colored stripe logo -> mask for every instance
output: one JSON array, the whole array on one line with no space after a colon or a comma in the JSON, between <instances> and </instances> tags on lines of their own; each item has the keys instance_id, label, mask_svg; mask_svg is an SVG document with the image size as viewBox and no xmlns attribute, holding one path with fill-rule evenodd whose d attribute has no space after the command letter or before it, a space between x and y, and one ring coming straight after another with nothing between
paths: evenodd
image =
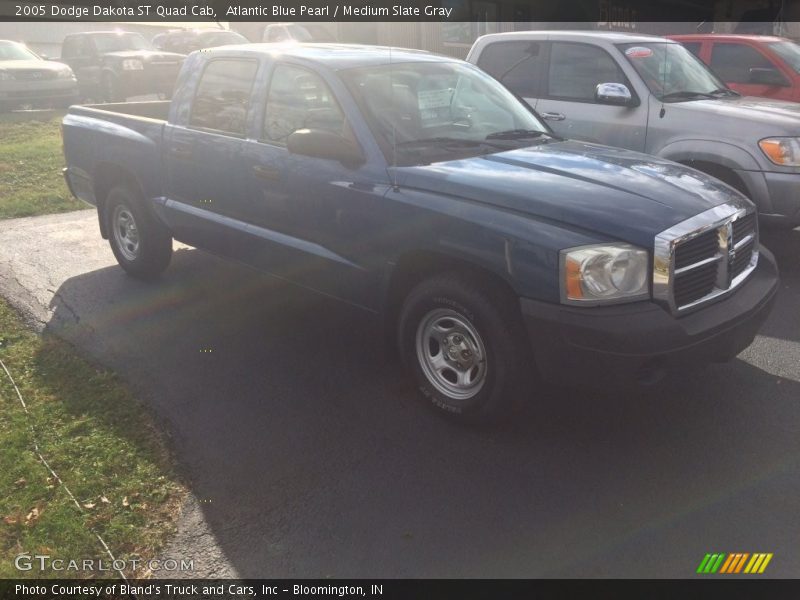
<instances>
[{"instance_id":1,"label":"colored stripe logo","mask_svg":"<svg viewBox=\"0 0 800 600\"><path fill-rule=\"evenodd\" d=\"M724 553L710 553L705 555L697 569L697 574L760 574L764 572L767 566L773 557L773 553L732 553L728 554Z\"/></svg>"}]
</instances>

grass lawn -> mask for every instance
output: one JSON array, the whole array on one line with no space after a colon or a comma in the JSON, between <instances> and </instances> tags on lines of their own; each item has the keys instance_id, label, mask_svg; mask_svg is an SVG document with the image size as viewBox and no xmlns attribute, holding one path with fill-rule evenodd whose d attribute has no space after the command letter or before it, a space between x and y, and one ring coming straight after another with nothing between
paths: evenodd
<instances>
[{"instance_id":1,"label":"grass lawn","mask_svg":"<svg viewBox=\"0 0 800 600\"><path fill-rule=\"evenodd\" d=\"M185 490L173 469L169 452L145 408L135 400L119 378L76 356L73 348L63 341L31 332L8 303L0 298L0 357L16 381L32 417L27 417L6 374L0 367L0 579L22 577L87 577L93 574L77 571L16 571L13 560L19 553L46 554L54 558L109 560L88 526L102 536L117 559L151 559L174 530L174 524ZM29 422L33 425L42 454L84 508L81 513L34 453ZM107 571L93 575L112 578L116 573Z\"/></svg>"},{"instance_id":2,"label":"grass lawn","mask_svg":"<svg viewBox=\"0 0 800 600\"><path fill-rule=\"evenodd\" d=\"M27 120L18 122L9 115L0 116L0 218L20 217L77 210L88 207L70 195L61 173L64 163L59 125L61 116L43 120Z\"/></svg>"}]
</instances>

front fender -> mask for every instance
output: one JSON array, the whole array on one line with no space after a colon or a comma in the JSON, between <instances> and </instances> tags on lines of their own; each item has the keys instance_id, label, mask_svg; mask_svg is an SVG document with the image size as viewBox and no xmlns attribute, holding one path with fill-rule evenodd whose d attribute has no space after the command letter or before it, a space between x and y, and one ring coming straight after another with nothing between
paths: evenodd
<instances>
[{"instance_id":1,"label":"front fender","mask_svg":"<svg viewBox=\"0 0 800 600\"><path fill-rule=\"evenodd\" d=\"M676 162L699 161L710 162L734 170L740 170L763 171L762 167L754 156L746 150L738 146L724 142L698 139L694 140L683 140L670 143L660 149L655 155Z\"/></svg>"}]
</instances>

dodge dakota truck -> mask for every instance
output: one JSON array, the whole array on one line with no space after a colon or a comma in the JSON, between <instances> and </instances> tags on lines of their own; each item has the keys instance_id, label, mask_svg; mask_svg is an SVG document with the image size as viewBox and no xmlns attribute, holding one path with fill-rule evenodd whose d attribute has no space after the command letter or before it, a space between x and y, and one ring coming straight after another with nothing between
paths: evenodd
<instances>
[{"instance_id":1,"label":"dodge dakota truck","mask_svg":"<svg viewBox=\"0 0 800 600\"><path fill-rule=\"evenodd\" d=\"M485 35L476 41L466 59L490 73L534 108L558 135L645 152L679 162L706 172L743 192L757 205L762 223L783 227L800 226L800 104L743 96L732 90L680 43L659 37L622 33L596 32L534 31Z\"/></svg>"},{"instance_id":2,"label":"dodge dakota truck","mask_svg":"<svg viewBox=\"0 0 800 600\"><path fill-rule=\"evenodd\" d=\"M699 171L645 154L559 138L522 102L490 76L468 63L423 52L367 46L251 44L216 48L189 55L180 73L173 101L72 107L63 120L66 180L73 194L97 207L100 229L122 268L135 277L154 279L169 265L173 239L252 266L290 282L377 314L428 403L465 421L490 421L508 414L523 399L536 396L542 378L599 387L620 380L651 383L666 369L732 358L750 344L770 310L779 283L775 260L760 244L754 205L739 191Z\"/></svg>"}]
</instances>

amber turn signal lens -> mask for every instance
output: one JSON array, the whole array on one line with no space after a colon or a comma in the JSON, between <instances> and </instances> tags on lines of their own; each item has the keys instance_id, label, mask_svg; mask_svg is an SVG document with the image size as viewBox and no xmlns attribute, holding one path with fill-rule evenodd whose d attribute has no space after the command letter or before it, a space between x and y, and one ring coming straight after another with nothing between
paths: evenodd
<instances>
[{"instance_id":1,"label":"amber turn signal lens","mask_svg":"<svg viewBox=\"0 0 800 600\"><path fill-rule=\"evenodd\" d=\"M779 140L773 139L766 139L759 142L759 145L763 151L771 161L777 164L784 164L786 162L786 150L783 143Z\"/></svg>"},{"instance_id":2,"label":"amber turn signal lens","mask_svg":"<svg viewBox=\"0 0 800 600\"><path fill-rule=\"evenodd\" d=\"M568 258L566 261L566 287L568 299L580 299L584 297L583 291L581 283L582 279L581 272L580 263L574 259Z\"/></svg>"}]
</instances>

